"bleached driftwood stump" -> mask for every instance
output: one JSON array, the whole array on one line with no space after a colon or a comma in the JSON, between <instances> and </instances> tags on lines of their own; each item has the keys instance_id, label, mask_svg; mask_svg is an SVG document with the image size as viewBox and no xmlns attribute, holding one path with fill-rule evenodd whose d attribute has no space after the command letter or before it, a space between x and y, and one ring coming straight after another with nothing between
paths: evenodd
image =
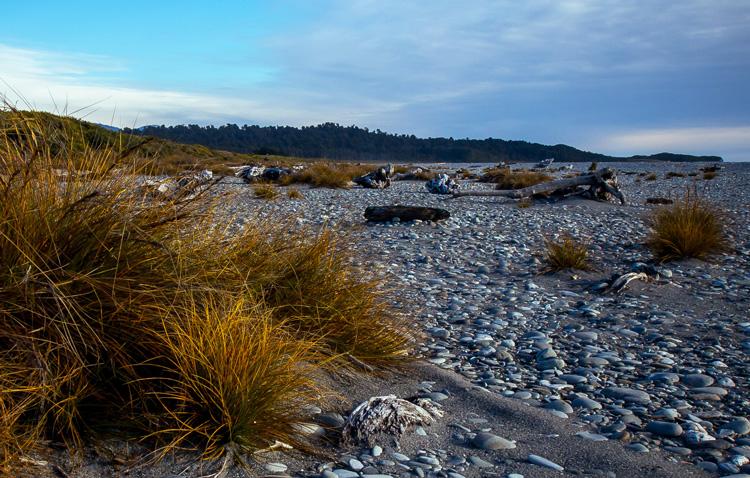
<instances>
[{"instance_id":1,"label":"bleached driftwood stump","mask_svg":"<svg viewBox=\"0 0 750 478\"><path fill-rule=\"evenodd\" d=\"M435 417L441 417L443 413L438 404L428 399L417 399L415 403L398 398L394 395L373 397L357 406L349 417L342 432L342 444L347 445L365 444L372 446L377 436L381 434L394 435L397 439L409 428L432 423Z\"/></svg>"}]
</instances>

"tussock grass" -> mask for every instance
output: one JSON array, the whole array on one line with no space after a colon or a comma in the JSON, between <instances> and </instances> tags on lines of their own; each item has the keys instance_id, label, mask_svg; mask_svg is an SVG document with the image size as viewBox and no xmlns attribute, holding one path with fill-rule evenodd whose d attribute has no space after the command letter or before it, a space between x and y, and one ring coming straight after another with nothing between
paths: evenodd
<instances>
[{"instance_id":1,"label":"tussock grass","mask_svg":"<svg viewBox=\"0 0 750 478\"><path fill-rule=\"evenodd\" d=\"M593 172L597 170L598 166L598 164L595 160L594 162L592 162L588 168L588 170L589 172Z\"/></svg>"},{"instance_id":2,"label":"tussock grass","mask_svg":"<svg viewBox=\"0 0 750 478\"><path fill-rule=\"evenodd\" d=\"M193 303L176 313L175 319L164 325L162 338L168 357L164 372L166 377L154 393L163 408L163 419L169 425L156 432L156 436L167 438L164 452L179 447L194 447L208 459L219 459L229 449L239 454L267 446L270 440L280 440L301 447L307 446L301 437L290 435L288 430L305 419L304 406L319 398L320 388L315 381L315 343L295 339L283 323L274 321L270 313L257 305L249 305L240 297L225 294L202 304Z\"/></svg>"},{"instance_id":3,"label":"tussock grass","mask_svg":"<svg viewBox=\"0 0 750 478\"><path fill-rule=\"evenodd\" d=\"M712 171L707 171L703 173L703 179L706 180L711 180L717 177L717 173Z\"/></svg>"},{"instance_id":4,"label":"tussock grass","mask_svg":"<svg viewBox=\"0 0 750 478\"><path fill-rule=\"evenodd\" d=\"M330 231L316 232L253 221L238 233L230 233L213 209L219 199L208 191L177 198L154 197L139 187L143 165L129 161L132 150L72 144L38 117L19 114L0 129L0 462L10 466L44 439L63 439L72 450L80 450L92 430L105 424L139 432L162 446L165 453L177 447L195 448L210 460L234 449L238 454L280 440L293 444L299 438L291 425L299 418L300 404L321 394L312 371L350 366L351 358L374 365L395 366L407 360L413 336L383 298L377 281L364 279L353 267L347 251Z\"/></svg>"},{"instance_id":5,"label":"tussock grass","mask_svg":"<svg viewBox=\"0 0 750 478\"><path fill-rule=\"evenodd\" d=\"M657 180L657 176L656 173L648 173L644 178L644 180L649 181L653 181Z\"/></svg>"},{"instance_id":6,"label":"tussock grass","mask_svg":"<svg viewBox=\"0 0 750 478\"><path fill-rule=\"evenodd\" d=\"M678 178L683 178L686 176L685 173L680 172L670 171L665 174L665 178L667 179Z\"/></svg>"},{"instance_id":7,"label":"tussock grass","mask_svg":"<svg viewBox=\"0 0 750 478\"><path fill-rule=\"evenodd\" d=\"M528 208L532 206L534 202L533 199L529 198L521 198L517 203L517 207L522 209L524 208Z\"/></svg>"},{"instance_id":8,"label":"tussock grass","mask_svg":"<svg viewBox=\"0 0 750 478\"><path fill-rule=\"evenodd\" d=\"M576 240L569 235L565 234L556 240L549 238L545 239L545 245L546 249L545 258L546 265L545 272L555 272L567 269L590 270L590 266L588 263L588 251L586 245Z\"/></svg>"},{"instance_id":9,"label":"tussock grass","mask_svg":"<svg viewBox=\"0 0 750 478\"><path fill-rule=\"evenodd\" d=\"M254 194L256 197L268 200L273 200L279 197L280 193L276 187L271 184L259 184L255 186L254 185L253 190Z\"/></svg>"},{"instance_id":10,"label":"tussock grass","mask_svg":"<svg viewBox=\"0 0 750 478\"><path fill-rule=\"evenodd\" d=\"M485 170L483 175L480 179L480 182L496 183L496 189L504 190L513 189L520 189L553 180L552 176L542 172L526 170L513 170L509 167L505 168L492 168Z\"/></svg>"},{"instance_id":11,"label":"tussock grass","mask_svg":"<svg viewBox=\"0 0 750 478\"><path fill-rule=\"evenodd\" d=\"M374 165L357 165L345 163L335 163L315 162L301 171L283 177L280 183L285 185L297 183L301 183L308 184L314 187L337 188L348 188L351 184L353 178L366 174L375 169Z\"/></svg>"},{"instance_id":12,"label":"tussock grass","mask_svg":"<svg viewBox=\"0 0 750 478\"><path fill-rule=\"evenodd\" d=\"M288 198L291 199L303 199L304 197L302 193L296 188L290 188L287 193Z\"/></svg>"},{"instance_id":13,"label":"tussock grass","mask_svg":"<svg viewBox=\"0 0 750 478\"><path fill-rule=\"evenodd\" d=\"M728 250L729 246L725 233L724 216L720 210L702 199L694 192L688 191L683 199L676 201L671 205L655 210L649 218L649 223L651 231L646 243L658 261L665 262L685 258L707 259L712 256Z\"/></svg>"}]
</instances>

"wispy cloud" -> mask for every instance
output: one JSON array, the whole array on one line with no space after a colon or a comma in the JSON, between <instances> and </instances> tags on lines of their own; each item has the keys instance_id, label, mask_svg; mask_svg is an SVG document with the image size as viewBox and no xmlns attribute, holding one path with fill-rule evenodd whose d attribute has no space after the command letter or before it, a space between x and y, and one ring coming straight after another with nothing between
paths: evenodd
<instances>
[{"instance_id":1,"label":"wispy cloud","mask_svg":"<svg viewBox=\"0 0 750 478\"><path fill-rule=\"evenodd\" d=\"M121 72L127 69L115 59L106 57L17 48L0 43L0 94L17 106L63 113L80 110L89 120L121 126L161 123L171 124L192 122L203 123L223 123L231 121L256 121L264 123L295 124L310 124L329 114L347 116L347 112L334 108L325 112L268 97L264 100L255 100L250 96L225 96L194 92L163 90L124 85L122 81L108 76L113 72Z\"/></svg>"},{"instance_id":2,"label":"wispy cloud","mask_svg":"<svg viewBox=\"0 0 750 478\"><path fill-rule=\"evenodd\" d=\"M27 97L37 109L55 109L50 97L72 109L98 103L90 118L107 123L116 109L116 124L250 122L299 125L332 121L418 135L520 139L584 146L618 141L623 147L667 149L708 152L720 143L705 135L702 143L689 135L675 136L675 142L624 141L634 131L666 131L687 125L750 125L750 91L744 86L750 79L750 3L731 0L660 2L649 0L493 0L412 2L400 0L331 0L319 4L319 13L286 29L282 23L253 38L244 57L215 39L232 35L213 35L208 27L199 44L208 55L186 55L170 61L179 62L181 76L169 82L170 64L159 65L160 83L143 83L148 74L132 71L127 59L20 48L0 43L0 78ZM626 131L606 134L606 139L590 138L593 131ZM13 93L0 84L0 92Z\"/></svg>"}]
</instances>

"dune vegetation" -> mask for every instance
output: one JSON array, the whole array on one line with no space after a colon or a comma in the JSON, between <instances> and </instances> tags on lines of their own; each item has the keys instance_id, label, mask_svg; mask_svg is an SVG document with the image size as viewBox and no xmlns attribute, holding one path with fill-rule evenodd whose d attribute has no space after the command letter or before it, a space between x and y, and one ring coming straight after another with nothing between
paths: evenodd
<instances>
[{"instance_id":1,"label":"dune vegetation","mask_svg":"<svg viewBox=\"0 0 750 478\"><path fill-rule=\"evenodd\" d=\"M563 234L560 238L556 239L549 238L545 239L545 245L546 249L545 256L545 272L555 272L568 269L589 270L590 266L588 262L588 250L585 244L582 243L567 234Z\"/></svg>"},{"instance_id":2,"label":"dune vegetation","mask_svg":"<svg viewBox=\"0 0 750 478\"><path fill-rule=\"evenodd\" d=\"M698 196L697 192L688 190L683 198L670 205L656 209L648 219L651 230L646 243L657 260L663 262L686 258L707 259L728 250L729 245L725 229L725 215L716 207Z\"/></svg>"},{"instance_id":3,"label":"dune vegetation","mask_svg":"<svg viewBox=\"0 0 750 478\"><path fill-rule=\"evenodd\" d=\"M408 360L413 338L403 319L389 308L377 281L353 268L348 253L332 231L314 231L251 220L239 232L225 225L233 222L219 215L216 195L208 191L171 198L150 194L139 179L151 171L145 162L132 160L138 149L107 140L94 146L74 124L51 126L43 116L6 109L0 127L0 462L6 471L47 440L63 440L73 452L96 440L98 429L123 429L163 453L176 449L192 449L209 460L229 455L237 457L278 440L301 447L307 446L294 425L304 420L304 406L329 395L317 377L319 373L353 369L359 365L396 367Z\"/></svg>"},{"instance_id":4,"label":"dune vegetation","mask_svg":"<svg viewBox=\"0 0 750 478\"><path fill-rule=\"evenodd\" d=\"M555 178L543 172L520 169L514 170L509 167L495 167L485 170L479 181L483 182L494 183L497 190L507 190L520 189L549 181Z\"/></svg>"}]
</instances>

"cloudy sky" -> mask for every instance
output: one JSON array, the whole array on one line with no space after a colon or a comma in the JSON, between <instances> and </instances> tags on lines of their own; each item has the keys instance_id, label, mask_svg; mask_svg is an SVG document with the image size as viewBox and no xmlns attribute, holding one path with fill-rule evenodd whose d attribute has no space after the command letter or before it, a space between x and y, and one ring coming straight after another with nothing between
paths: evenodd
<instances>
[{"instance_id":1,"label":"cloudy sky","mask_svg":"<svg viewBox=\"0 0 750 478\"><path fill-rule=\"evenodd\" d=\"M549 144L566 143L586 150L625 155L664 151L723 155L725 159L750 161L750 0L470 0L310 0L265 2L242 0L127 1L123 2L36 0L4 4L0 44L0 92L13 102L43 110L68 112L91 120L121 126L192 123L213 124L309 125L328 121L421 136L521 139Z\"/></svg>"}]
</instances>

